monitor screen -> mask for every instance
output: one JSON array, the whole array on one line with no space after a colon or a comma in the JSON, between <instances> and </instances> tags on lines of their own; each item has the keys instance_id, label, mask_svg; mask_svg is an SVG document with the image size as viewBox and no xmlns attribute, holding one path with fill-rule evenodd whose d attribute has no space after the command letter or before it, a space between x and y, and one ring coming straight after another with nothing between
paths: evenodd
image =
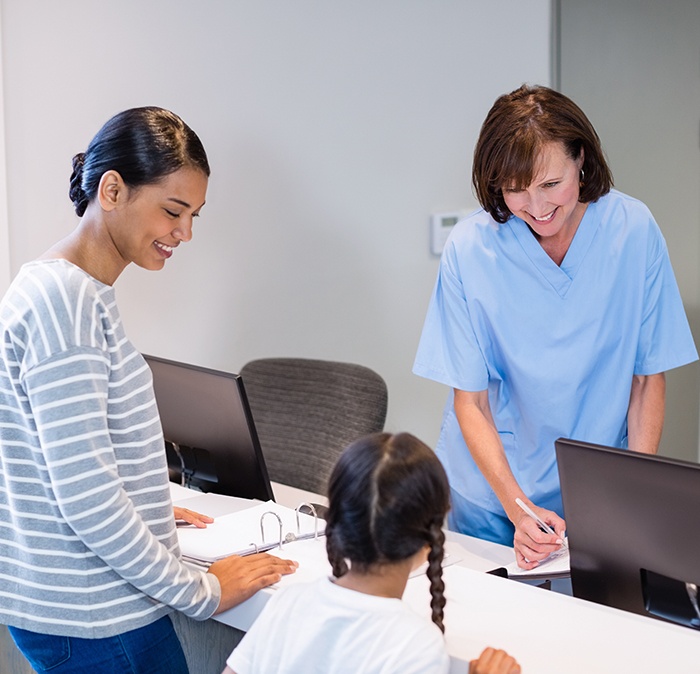
<instances>
[{"instance_id":1,"label":"monitor screen","mask_svg":"<svg viewBox=\"0 0 700 674\"><path fill-rule=\"evenodd\" d=\"M143 354L152 371L155 394L164 434L171 480L205 491L261 500L274 500L273 494L241 376Z\"/></svg>"},{"instance_id":2,"label":"monitor screen","mask_svg":"<svg viewBox=\"0 0 700 674\"><path fill-rule=\"evenodd\" d=\"M700 465L693 463L561 438L555 442L570 552L571 579L574 596L632 612L700 629L700 613L695 585L700 585Z\"/></svg>"}]
</instances>

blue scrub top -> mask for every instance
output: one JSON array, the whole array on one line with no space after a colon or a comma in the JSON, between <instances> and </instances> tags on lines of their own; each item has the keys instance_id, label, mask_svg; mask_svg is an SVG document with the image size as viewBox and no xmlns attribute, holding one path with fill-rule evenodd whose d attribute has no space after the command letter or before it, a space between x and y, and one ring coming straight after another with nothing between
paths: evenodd
<instances>
[{"instance_id":1,"label":"blue scrub top","mask_svg":"<svg viewBox=\"0 0 700 674\"><path fill-rule=\"evenodd\" d=\"M515 478L534 503L563 514L553 441L562 436L612 446L627 447L627 415L633 374L646 375L663 372L698 359L663 237L649 210L639 201L614 190L588 206L561 267L550 258L521 219L513 216L502 225L481 209L456 225L445 247L413 369L416 374L468 392L487 389L494 420ZM452 525L461 532L512 544L512 528L506 520L500 532L485 532L469 518L469 509L481 509L505 518L502 506L471 458L457 421L450 396L447 403L437 450L458 498L453 499Z\"/></svg>"}]
</instances>

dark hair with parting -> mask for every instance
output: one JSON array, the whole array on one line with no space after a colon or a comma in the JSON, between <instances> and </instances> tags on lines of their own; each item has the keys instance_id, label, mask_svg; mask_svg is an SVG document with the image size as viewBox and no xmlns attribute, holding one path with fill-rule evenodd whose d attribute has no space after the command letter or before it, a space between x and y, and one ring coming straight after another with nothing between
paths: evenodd
<instances>
[{"instance_id":1,"label":"dark hair with parting","mask_svg":"<svg viewBox=\"0 0 700 674\"><path fill-rule=\"evenodd\" d=\"M442 579L442 564L445 537L442 526L449 507L449 485L443 466L429 447L410 433L379 433L362 438L346 448L332 471L328 487L329 506L326 521L327 552L336 578L348 572L347 559L354 569L364 570L376 565L401 561L412 556L425 546L429 546L427 575L430 581L432 620L443 632L444 586Z\"/></svg>"},{"instance_id":2,"label":"dark hair with parting","mask_svg":"<svg viewBox=\"0 0 700 674\"><path fill-rule=\"evenodd\" d=\"M118 172L128 187L135 188L156 183L168 175L184 167L199 169L208 177L210 170L205 150L198 136L175 114L162 108L150 106L130 109L119 113L106 122L90 143L86 151L75 155L73 159L73 172L71 177L69 195L78 216L82 216L91 200L95 197L102 175L110 169Z\"/></svg>"},{"instance_id":3,"label":"dark hair with parting","mask_svg":"<svg viewBox=\"0 0 700 674\"><path fill-rule=\"evenodd\" d=\"M598 135L583 111L568 97L547 87L523 85L513 92L500 96L495 102L483 123L474 153L472 180L480 205L498 222L503 223L512 215L503 198L503 188L507 186L522 189L531 184L539 168L537 163L544 145L551 142L562 142L570 158L576 159L584 152L583 176L580 189L579 201L584 203L593 202L609 192L613 184L612 174L606 161Z\"/></svg>"}]
</instances>

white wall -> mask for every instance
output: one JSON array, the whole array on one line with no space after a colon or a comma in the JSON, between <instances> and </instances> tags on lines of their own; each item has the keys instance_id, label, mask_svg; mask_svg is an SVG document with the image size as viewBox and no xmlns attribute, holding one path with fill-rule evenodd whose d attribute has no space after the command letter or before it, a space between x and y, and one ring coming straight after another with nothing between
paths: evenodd
<instances>
[{"instance_id":1,"label":"white wall","mask_svg":"<svg viewBox=\"0 0 700 674\"><path fill-rule=\"evenodd\" d=\"M471 154L482 119L497 96L526 82L550 83L550 0L358 0L344 3L319 0L121 0L111 3L89 0L2 0L2 38L12 273L76 223L67 195L70 161L111 114L130 106L154 104L174 109L199 133L208 151L213 171L206 205L191 243L180 249L159 275L131 268L117 281L118 296L128 333L141 351L233 371L253 357L285 355L356 361L376 369L388 382L390 395L388 428L411 430L431 443L437 439L445 389L411 375L412 360L438 264L428 248L428 219L431 212L467 208L474 203L470 186Z\"/></svg>"},{"instance_id":2,"label":"white wall","mask_svg":"<svg viewBox=\"0 0 700 674\"><path fill-rule=\"evenodd\" d=\"M11 269L9 243L9 231L7 201L6 153L5 140L5 135L1 132L4 128L4 108L3 95L4 91L3 80L2 55L0 53L0 293L3 293L8 286L11 279Z\"/></svg>"},{"instance_id":3,"label":"white wall","mask_svg":"<svg viewBox=\"0 0 700 674\"><path fill-rule=\"evenodd\" d=\"M608 156L618 188L642 200L650 207L663 232L696 342L700 337L700 145L700 3L696 0L667 0L662 3L640 3L636 0L585 0L559 0L561 24L561 90L579 103L596 127ZM700 406L700 364L695 363L667 373L666 421L660 449L663 454L698 461L698 410Z\"/></svg>"}]
</instances>

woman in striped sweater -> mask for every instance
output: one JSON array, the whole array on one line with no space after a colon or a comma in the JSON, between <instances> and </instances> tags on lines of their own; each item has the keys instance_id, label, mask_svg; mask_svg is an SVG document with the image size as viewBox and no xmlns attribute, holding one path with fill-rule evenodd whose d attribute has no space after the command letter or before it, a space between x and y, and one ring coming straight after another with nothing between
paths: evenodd
<instances>
[{"instance_id":1,"label":"woman in striped sweater","mask_svg":"<svg viewBox=\"0 0 700 674\"><path fill-rule=\"evenodd\" d=\"M70 194L80 220L76 230L36 260L23 266L0 305L0 623L8 624L16 643L36 670L62 674L70 672L187 672L187 665L168 615L174 609L201 620L240 602L294 569L293 564L267 555L226 559L213 565L207 574L189 569L180 562L161 428L148 366L125 335L112 286L124 268L132 262L145 269L160 270L179 245L191 239L193 221L204 204L209 172L205 151L198 137L179 117L159 107L129 109L106 122L85 151L74 158Z\"/></svg>"}]
</instances>

